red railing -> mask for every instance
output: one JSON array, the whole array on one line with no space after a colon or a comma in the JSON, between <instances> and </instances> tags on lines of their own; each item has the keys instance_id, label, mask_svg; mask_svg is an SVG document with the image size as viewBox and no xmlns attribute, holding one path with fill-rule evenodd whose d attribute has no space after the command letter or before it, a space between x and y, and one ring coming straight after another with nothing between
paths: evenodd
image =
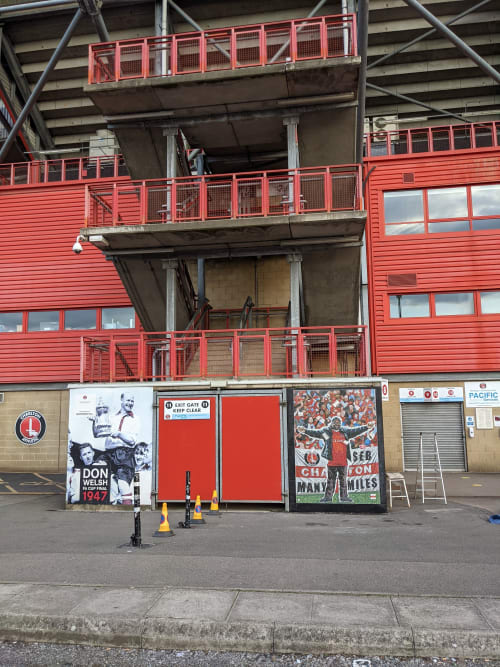
<instances>
[{"instance_id":1,"label":"red railing","mask_svg":"<svg viewBox=\"0 0 500 667\"><path fill-rule=\"evenodd\" d=\"M321 212L361 210L361 174L359 165L339 165L324 167L313 167L294 170L282 170L203 176L195 176L111 184L105 186L93 185L86 186L85 227L96 227L155 223L170 223L298 214Z\"/></svg>"},{"instance_id":2,"label":"red railing","mask_svg":"<svg viewBox=\"0 0 500 667\"><path fill-rule=\"evenodd\" d=\"M225 330L192 330L173 332L107 334L81 337L81 352L80 382L158 381L226 377L234 378L255 377L283 377L360 376L366 375L366 326L340 327L319 327Z\"/></svg>"},{"instance_id":3,"label":"red railing","mask_svg":"<svg viewBox=\"0 0 500 667\"><path fill-rule=\"evenodd\" d=\"M120 155L74 158L4 164L0 164L0 186L11 186L40 184L95 179L109 179L121 176L129 176L124 158Z\"/></svg>"},{"instance_id":4,"label":"red railing","mask_svg":"<svg viewBox=\"0 0 500 667\"><path fill-rule=\"evenodd\" d=\"M365 158L397 156L411 154L432 153L446 151L453 151L500 146L500 122L481 122L462 125L454 125L391 131L385 132L375 132L365 135Z\"/></svg>"},{"instance_id":5,"label":"red railing","mask_svg":"<svg viewBox=\"0 0 500 667\"><path fill-rule=\"evenodd\" d=\"M210 30L157 37L134 39L89 45L89 83L94 84L138 78L146 78L235 69L314 59L325 59L357 55L355 16L351 14L310 18Z\"/></svg>"}]
</instances>

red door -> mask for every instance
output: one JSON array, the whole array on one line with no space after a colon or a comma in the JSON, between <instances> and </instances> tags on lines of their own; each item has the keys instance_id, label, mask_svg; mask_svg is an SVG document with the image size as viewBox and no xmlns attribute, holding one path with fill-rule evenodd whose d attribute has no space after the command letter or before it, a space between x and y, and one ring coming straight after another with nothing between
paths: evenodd
<instances>
[{"instance_id":1,"label":"red door","mask_svg":"<svg viewBox=\"0 0 500 667\"><path fill-rule=\"evenodd\" d=\"M210 499L216 486L216 398L203 396L191 397L170 396L159 400L158 425L158 501L181 500L185 499L185 470L191 470L191 498L199 494L203 500ZM201 402L208 402L209 407L198 408Z\"/></svg>"},{"instance_id":2,"label":"red door","mask_svg":"<svg viewBox=\"0 0 500 667\"><path fill-rule=\"evenodd\" d=\"M221 396L221 485L220 496L222 501L282 501L282 473L280 399L279 395L257 396Z\"/></svg>"}]
</instances>

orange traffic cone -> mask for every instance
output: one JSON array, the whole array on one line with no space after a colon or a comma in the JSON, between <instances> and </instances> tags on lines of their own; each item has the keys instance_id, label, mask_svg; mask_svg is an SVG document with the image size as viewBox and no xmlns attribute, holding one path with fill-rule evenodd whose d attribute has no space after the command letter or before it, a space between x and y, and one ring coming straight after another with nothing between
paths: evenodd
<instances>
[{"instance_id":1,"label":"orange traffic cone","mask_svg":"<svg viewBox=\"0 0 500 667\"><path fill-rule=\"evenodd\" d=\"M166 537L173 536L174 532L170 528L168 520L168 515L167 504L165 501L162 506L162 512L160 522L160 526L158 530L152 535L155 537Z\"/></svg>"},{"instance_id":2,"label":"orange traffic cone","mask_svg":"<svg viewBox=\"0 0 500 667\"><path fill-rule=\"evenodd\" d=\"M220 516L217 491L213 490L212 498L210 507L209 514L212 515Z\"/></svg>"},{"instance_id":3,"label":"orange traffic cone","mask_svg":"<svg viewBox=\"0 0 500 667\"><path fill-rule=\"evenodd\" d=\"M200 525L206 523L202 517L201 506L201 502L200 495L197 495L195 505L193 516L191 520L191 525Z\"/></svg>"}]
</instances>

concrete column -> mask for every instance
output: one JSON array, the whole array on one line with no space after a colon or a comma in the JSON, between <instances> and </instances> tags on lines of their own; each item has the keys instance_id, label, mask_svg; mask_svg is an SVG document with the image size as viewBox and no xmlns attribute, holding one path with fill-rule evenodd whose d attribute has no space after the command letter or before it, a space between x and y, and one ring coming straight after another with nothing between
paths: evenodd
<instances>
[{"instance_id":1,"label":"concrete column","mask_svg":"<svg viewBox=\"0 0 500 667\"><path fill-rule=\"evenodd\" d=\"M299 152L298 135L299 116L292 116L283 118L283 123L287 129L287 140L288 162L288 169L298 169L300 166Z\"/></svg>"},{"instance_id":2,"label":"concrete column","mask_svg":"<svg viewBox=\"0 0 500 667\"><path fill-rule=\"evenodd\" d=\"M298 137L298 130L299 116L291 116L283 119L283 123L286 127L287 131L287 141L288 167L291 171L300 167ZM294 198L294 181L290 175L288 198L288 209L289 213L295 213Z\"/></svg>"},{"instance_id":3,"label":"concrete column","mask_svg":"<svg viewBox=\"0 0 500 667\"><path fill-rule=\"evenodd\" d=\"M290 263L290 326L292 330L292 334L297 334L297 330L300 326L300 297L301 269L302 255L299 254L287 255L288 262ZM297 342L295 336L292 340L292 370L293 376L297 376L298 372L298 363Z\"/></svg>"},{"instance_id":4,"label":"concrete column","mask_svg":"<svg viewBox=\"0 0 500 667\"><path fill-rule=\"evenodd\" d=\"M177 277L178 259L171 259L162 261L162 268L166 270L166 312L165 310L166 316L165 323L166 331L176 331L176 315L177 293Z\"/></svg>"},{"instance_id":5,"label":"concrete column","mask_svg":"<svg viewBox=\"0 0 500 667\"><path fill-rule=\"evenodd\" d=\"M178 127L168 127L164 129L163 134L167 139L167 143L166 178L175 178L177 169L177 141Z\"/></svg>"},{"instance_id":6,"label":"concrete column","mask_svg":"<svg viewBox=\"0 0 500 667\"><path fill-rule=\"evenodd\" d=\"M290 310L290 327L300 327L300 296L301 274L302 255L300 254L287 255L288 262L290 263L290 301L291 305Z\"/></svg>"}]
</instances>

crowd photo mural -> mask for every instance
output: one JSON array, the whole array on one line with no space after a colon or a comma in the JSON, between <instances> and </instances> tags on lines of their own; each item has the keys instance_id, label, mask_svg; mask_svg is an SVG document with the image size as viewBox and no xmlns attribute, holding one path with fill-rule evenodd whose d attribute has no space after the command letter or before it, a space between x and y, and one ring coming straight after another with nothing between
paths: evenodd
<instances>
[{"instance_id":1,"label":"crowd photo mural","mask_svg":"<svg viewBox=\"0 0 500 667\"><path fill-rule=\"evenodd\" d=\"M383 452L380 430L381 419L377 414L377 390L373 388L293 389L293 400L288 402L292 412L289 417L293 432L293 444L289 467L291 509L337 510L341 509L360 510L362 506L380 510L385 503L385 490L383 486Z\"/></svg>"},{"instance_id":2,"label":"crowd photo mural","mask_svg":"<svg viewBox=\"0 0 500 667\"><path fill-rule=\"evenodd\" d=\"M133 505L133 483L135 471L140 473L140 485L141 505L150 504L152 480L152 411L153 393L151 387L113 388L96 386L91 388L70 390L67 478L67 504Z\"/></svg>"}]
</instances>

